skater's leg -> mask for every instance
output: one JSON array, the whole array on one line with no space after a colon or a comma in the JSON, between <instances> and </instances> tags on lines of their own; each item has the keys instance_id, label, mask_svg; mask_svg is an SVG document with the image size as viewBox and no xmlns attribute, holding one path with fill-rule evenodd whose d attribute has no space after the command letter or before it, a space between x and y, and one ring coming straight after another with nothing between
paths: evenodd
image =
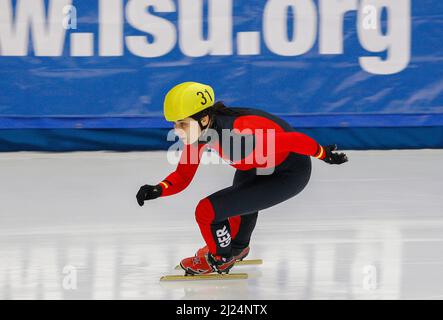
<instances>
[{"instance_id":1,"label":"skater's leg","mask_svg":"<svg viewBox=\"0 0 443 320\"><path fill-rule=\"evenodd\" d=\"M258 211L250 214L231 217L229 219L232 235L232 253L235 257L242 252L245 248L249 246L250 241L252 233L255 227L258 216ZM234 176L233 182L233 186L237 186L248 181L253 179L256 175L257 171L253 169L245 171L239 170L237 169Z\"/></svg>"},{"instance_id":2,"label":"skater's leg","mask_svg":"<svg viewBox=\"0 0 443 320\"><path fill-rule=\"evenodd\" d=\"M294 196L304 189L309 180L311 171L310 162L305 161L292 166L291 169L281 171L277 170L272 175L257 175L252 179L238 185L234 185L214 193L200 201L196 209L196 219L199 224L200 229L211 253L217 255L224 256L228 256L232 255L231 240L231 227L228 218L241 215L254 214L260 210L271 207L288 199Z\"/></svg>"},{"instance_id":3,"label":"skater's leg","mask_svg":"<svg viewBox=\"0 0 443 320\"><path fill-rule=\"evenodd\" d=\"M234 255L241 252L244 248L248 246L250 237L255 226L255 222L259 213L257 212L250 215L239 216L241 215L233 216L228 218L231 233L232 241L232 246L234 250ZM244 183L253 179L256 175L256 169L246 170L247 171L237 169L234 175L232 186L238 186ZM240 241L237 244L237 236Z\"/></svg>"},{"instance_id":4,"label":"skater's leg","mask_svg":"<svg viewBox=\"0 0 443 320\"><path fill-rule=\"evenodd\" d=\"M224 221L220 224L213 224L211 229L220 230L218 234L230 235L229 242L232 240L232 245L236 254L243 245L246 239L250 238L252 231L246 226L251 226L251 219L255 215L253 213L251 218L247 218L242 222L242 216L239 215L228 217L228 224ZM237 170L235 172L232 186L237 187L248 181L252 181L256 175L256 169L252 169L247 171ZM201 201L197 207L196 211L196 215L204 215L205 210L208 210L205 212L211 212L211 205L206 201ZM200 228L202 233L205 240L212 236L209 235L217 232L213 230L209 232L208 228ZM219 250L218 254L226 256L231 255L231 248L230 246L225 250ZM239 234L239 239L243 239L238 245L235 240ZM201 227L201 224L198 225Z\"/></svg>"},{"instance_id":5,"label":"skater's leg","mask_svg":"<svg viewBox=\"0 0 443 320\"><path fill-rule=\"evenodd\" d=\"M232 253L235 257L242 252L245 248L249 246L250 240L253 232L255 228L258 215L258 212L254 212L256 213L248 214L240 216L240 222L239 229L235 237L234 236L231 244L232 248Z\"/></svg>"}]
</instances>

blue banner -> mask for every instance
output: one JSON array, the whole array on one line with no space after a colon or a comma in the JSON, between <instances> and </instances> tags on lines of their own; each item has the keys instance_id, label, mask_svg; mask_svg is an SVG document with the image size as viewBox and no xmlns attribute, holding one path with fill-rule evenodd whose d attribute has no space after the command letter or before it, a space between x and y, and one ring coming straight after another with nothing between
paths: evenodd
<instances>
[{"instance_id":1,"label":"blue banner","mask_svg":"<svg viewBox=\"0 0 443 320\"><path fill-rule=\"evenodd\" d=\"M0 0L0 129L94 129L167 128L172 126L162 119L163 99L169 88L183 81L195 81L210 84L216 91L216 100L223 100L228 105L260 108L281 116L295 127L306 128L337 127L344 128L363 127L434 127L443 125L443 1L434 0L199 0Z\"/></svg>"}]
</instances>

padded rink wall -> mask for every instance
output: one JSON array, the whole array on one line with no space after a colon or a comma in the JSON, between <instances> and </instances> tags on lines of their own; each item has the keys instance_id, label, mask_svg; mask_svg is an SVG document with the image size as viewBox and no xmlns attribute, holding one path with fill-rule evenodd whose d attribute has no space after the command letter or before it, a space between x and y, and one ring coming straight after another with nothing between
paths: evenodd
<instances>
[{"instance_id":1,"label":"padded rink wall","mask_svg":"<svg viewBox=\"0 0 443 320\"><path fill-rule=\"evenodd\" d=\"M257 107L281 116L295 128L310 135L323 144L336 143L344 149L442 148L443 142L443 0L247 0L0 0L0 151L149 150L164 149L173 144L165 138L172 126L162 118L162 101L168 89L182 81L196 81L211 84L216 92L216 100L223 100L227 105Z\"/></svg>"}]
</instances>

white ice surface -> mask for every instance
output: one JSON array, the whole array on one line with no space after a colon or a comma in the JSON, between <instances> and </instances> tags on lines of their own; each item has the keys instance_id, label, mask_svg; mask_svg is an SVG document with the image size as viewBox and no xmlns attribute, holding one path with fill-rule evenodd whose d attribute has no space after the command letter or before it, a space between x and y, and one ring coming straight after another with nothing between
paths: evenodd
<instances>
[{"instance_id":1,"label":"white ice surface","mask_svg":"<svg viewBox=\"0 0 443 320\"><path fill-rule=\"evenodd\" d=\"M195 207L201 198L231 184L234 169L227 165L201 165L191 185L181 194L149 201L142 209L136 204L135 193L142 184L159 182L175 169L175 165L166 163L166 152L112 153L107 152L58 154L44 153L9 153L0 155L0 299L241 299L443 299L443 150L422 150L418 151L348 151L350 162L341 166L331 166L314 159L312 180L302 193L286 202L261 212L251 244L251 258L263 258L263 266L235 267L232 272L248 272L251 279L238 281L211 281L184 283L159 283L161 275L178 273L172 269L182 258L192 255L204 243L193 215Z\"/></svg>"}]
</instances>

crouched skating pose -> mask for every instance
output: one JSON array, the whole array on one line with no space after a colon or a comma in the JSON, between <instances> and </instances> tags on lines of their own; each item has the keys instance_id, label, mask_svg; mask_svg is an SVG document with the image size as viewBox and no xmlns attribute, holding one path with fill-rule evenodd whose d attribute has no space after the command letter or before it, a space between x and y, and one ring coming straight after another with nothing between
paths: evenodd
<instances>
[{"instance_id":1,"label":"crouched skating pose","mask_svg":"<svg viewBox=\"0 0 443 320\"><path fill-rule=\"evenodd\" d=\"M166 96L164 104L165 119L174 123L174 127L184 145L176 170L156 185L143 185L136 196L139 205L143 207L144 201L175 194L183 190L190 184L199 165L203 151L209 149L215 151L236 169L232 185L216 192L199 201L195 211L195 217L207 246L198 250L195 256L183 259L180 264L187 274L227 273L237 260L242 260L248 255L251 235L255 227L259 211L273 206L295 196L303 190L309 181L311 173L311 156L331 164L341 164L348 161L346 154L334 152L337 145L321 146L315 140L304 134L295 131L288 123L276 116L261 110L250 108L228 108L221 102L215 102L214 91L210 86L194 82L186 82L173 87Z\"/></svg>"}]
</instances>

